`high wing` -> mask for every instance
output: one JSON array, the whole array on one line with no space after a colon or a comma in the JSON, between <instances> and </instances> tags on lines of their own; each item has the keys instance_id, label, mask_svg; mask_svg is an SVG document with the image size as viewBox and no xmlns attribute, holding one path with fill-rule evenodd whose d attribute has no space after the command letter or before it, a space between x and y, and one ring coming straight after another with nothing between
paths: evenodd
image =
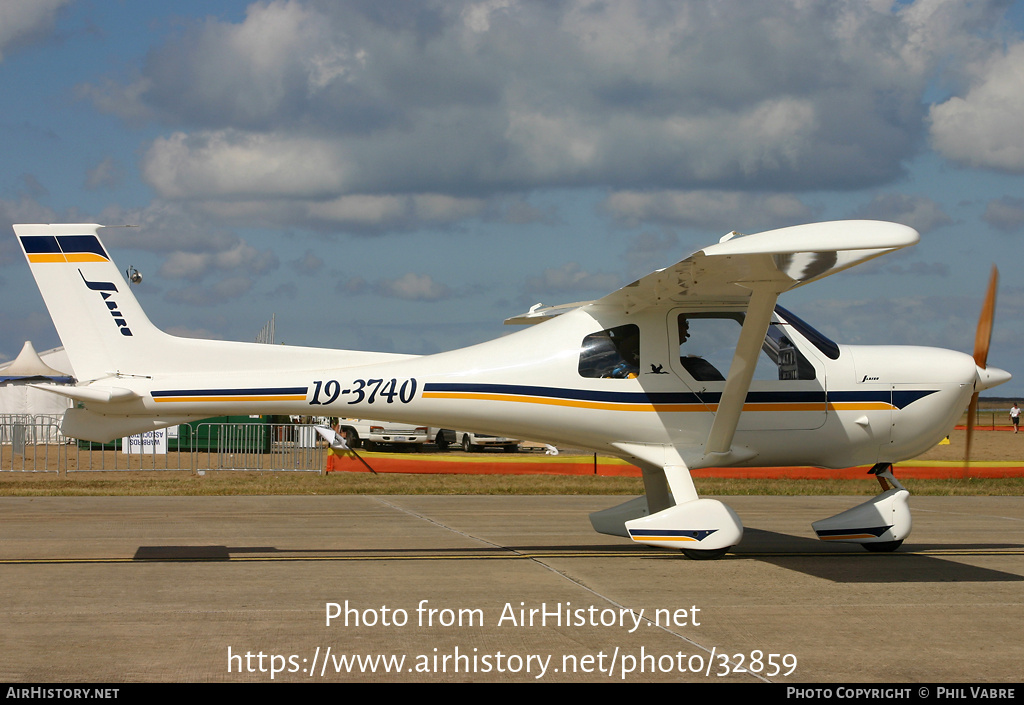
<instances>
[{"instance_id":1,"label":"high wing","mask_svg":"<svg viewBox=\"0 0 1024 705\"><path fill-rule=\"evenodd\" d=\"M594 302L601 306L621 306L627 312L667 302L684 303L699 299L714 302L740 303L749 299L755 289L768 289L779 294L895 250L915 244L919 239L918 233L908 226L878 221L837 221L796 226L749 235L729 234L718 243L698 251L671 267L656 271Z\"/></svg>"},{"instance_id":2,"label":"high wing","mask_svg":"<svg viewBox=\"0 0 1024 705\"><path fill-rule=\"evenodd\" d=\"M722 238L718 244L703 248L670 267L657 270L597 300L543 307L539 304L525 313L506 319L505 324L529 324L538 323L582 306L620 307L628 312L666 303L685 303L703 299L708 302L741 304L750 298L753 289L748 284L754 282L773 282L779 294L893 251L918 243L919 234L908 226L878 221L834 221L795 226L748 235L732 232Z\"/></svg>"}]
</instances>

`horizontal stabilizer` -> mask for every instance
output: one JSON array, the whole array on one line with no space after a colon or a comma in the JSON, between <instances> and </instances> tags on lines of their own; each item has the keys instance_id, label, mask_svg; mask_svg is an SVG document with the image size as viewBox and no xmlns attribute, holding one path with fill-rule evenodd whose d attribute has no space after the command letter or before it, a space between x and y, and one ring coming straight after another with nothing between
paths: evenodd
<instances>
[{"instance_id":1,"label":"horizontal stabilizer","mask_svg":"<svg viewBox=\"0 0 1024 705\"><path fill-rule=\"evenodd\" d=\"M128 389L114 387L110 388L64 386L41 384L31 384L27 386L82 402L111 403L128 401L141 398L140 394Z\"/></svg>"},{"instance_id":2,"label":"horizontal stabilizer","mask_svg":"<svg viewBox=\"0 0 1024 705\"><path fill-rule=\"evenodd\" d=\"M115 439L202 419L201 416L162 417L146 417L108 416L85 409L74 408L66 410L61 425L61 434L71 438L106 443Z\"/></svg>"}]
</instances>

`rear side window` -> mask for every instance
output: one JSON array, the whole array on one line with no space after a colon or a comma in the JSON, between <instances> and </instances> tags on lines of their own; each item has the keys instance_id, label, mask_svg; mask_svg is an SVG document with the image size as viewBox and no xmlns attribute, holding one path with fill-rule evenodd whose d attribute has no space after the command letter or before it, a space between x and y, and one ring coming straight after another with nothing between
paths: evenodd
<instances>
[{"instance_id":1,"label":"rear side window","mask_svg":"<svg viewBox=\"0 0 1024 705\"><path fill-rule=\"evenodd\" d=\"M639 372L640 358L640 328L634 324L628 324L590 334L583 339L579 363L579 375L588 378L635 378Z\"/></svg>"}]
</instances>

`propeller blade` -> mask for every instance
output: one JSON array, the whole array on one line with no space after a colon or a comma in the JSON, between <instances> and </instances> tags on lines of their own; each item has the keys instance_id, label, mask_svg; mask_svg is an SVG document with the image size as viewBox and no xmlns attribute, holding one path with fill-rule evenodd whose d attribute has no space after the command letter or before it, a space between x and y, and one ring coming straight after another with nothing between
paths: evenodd
<instances>
[{"instance_id":1,"label":"propeller blade","mask_svg":"<svg viewBox=\"0 0 1024 705\"><path fill-rule=\"evenodd\" d=\"M983 369L987 366L987 360L991 339L996 299L996 293L998 282L998 268L993 265L990 277L989 287L981 313L976 333L974 352L974 358L977 365Z\"/></svg>"},{"instance_id":2,"label":"propeller blade","mask_svg":"<svg viewBox=\"0 0 1024 705\"><path fill-rule=\"evenodd\" d=\"M969 465L971 457L972 440L979 397L979 393L974 393L971 398L967 413L966 432L965 459L964 465L965 475L969 475Z\"/></svg>"},{"instance_id":3,"label":"propeller blade","mask_svg":"<svg viewBox=\"0 0 1024 705\"><path fill-rule=\"evenodd\" d=\"M989 286L979 319L975 340L974 353L973 357L977 366L982 369L986 369L992 333L998 282L998 269L993 265L990 277ZM969 473L969 465L971 457L972 440L979 398L979 391L972 395L968 410L966 428L965 461L965 473Z\"/></svg>"}]
</instances>

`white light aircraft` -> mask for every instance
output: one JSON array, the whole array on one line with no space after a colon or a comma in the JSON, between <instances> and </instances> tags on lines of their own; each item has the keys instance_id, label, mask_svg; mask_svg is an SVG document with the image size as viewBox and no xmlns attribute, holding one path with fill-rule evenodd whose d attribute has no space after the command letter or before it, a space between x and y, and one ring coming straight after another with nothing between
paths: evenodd
<instances>
[{"instance_id":1,"label":"white light aircraft","mask_svg":"<svg viewBox=\"0 0 1024 705\"><path fill-rule=\"evenodd\" d=\"M98 224L15 225L15 231L79 381L76 387L39 386L83 404L65 413L61 430L70 437L102 441L210 416L257 413L365 417L528 438L615 455L641 468L646 495L590 516L595 530L653 546L679 548L693 558L716 558L741 541L742 525L734 511L720 501L698 497L689 470L717 466L815 466L834 469L870 464L884 491L864 504L812 525L821 540L857 542L872 550L895 550L912 530L907 491L892 477L891 464L920 455L947 435L978 392L1009 380L1009 373L985 365L996 291L993 276L974 355L925 347L837 345L776 303L781 293L918 241L918 233L907 226L873 221L842 221L797 226L745 236L732 233L666 269L658 270L596 301L532 310L505 322L533 324L514 334L463 349L421 356L188 339L164 334L149 321L97 235Z\"/></svg>"}]
</instances>

